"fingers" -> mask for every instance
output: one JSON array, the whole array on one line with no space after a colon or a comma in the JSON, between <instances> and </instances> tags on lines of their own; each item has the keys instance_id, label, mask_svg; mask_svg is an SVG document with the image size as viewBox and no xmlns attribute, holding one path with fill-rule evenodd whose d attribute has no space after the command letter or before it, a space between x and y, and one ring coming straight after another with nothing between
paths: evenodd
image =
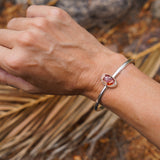
<instances>
[{"instance_id":1,"label":"fingers","mask_svg":"<svg viewBox=\"0 0 160 160\"><path fill-rule=\"evenodd\" d=\"M67 18L65 17L69 15L63 10L57 7L49 6L37 5L33 5L31 6L27 9L27 15L25 15L29 18L36 17L47 17L51 18L49 17L55 18L53 17L60 18Z\"/></svg>"},{"instance_id":2,"label":"fingers","mask_svg":"<svg viewBox=\"0 0 160 160\"><path fill-rule=\"evenodd\" d=\"M38 6L34 5L30 7L29 7L27 11L27 18L15 18L10 21L7 26L9 30L10 29L18 31L23 30L23 31L30 28L36 27L41 29L48 26L50 23L51 22L65 21L69 18L70 19L67 13L61 9L56 7L44 6Z\"/></svg>"},{"instance_id":3,"label":"fingers","mask_svg":"<svg viewBox=\"0 0 160 160\"><path fill-rule=\"evenodd\" d=\"M28 28L30 24L30 20L29 22L28 18L15 18L11 20L10 20L8 24L7 23L7 28L10 29L18 31L19 30L24 30L28 29Z\"/></svg>"},{"instance_id":4,"label":"fingers","mask_svg":"<svg viewBox=\"0 0 160 160\"><path fill-rule=\"evenodd\" d=\"M23 90L31 93L38 93L38 91L39 91L37 87L34 86L28 82L19 77L17 77L8 73L2 69L0 67L0 84L9 85Z\"/></svg>"},{"instance_id":5,"label":"fingers","mask_svg":"<svg viewBox=\"0 0 160 160\"><path fill-rule=\"evenodd\" d=\"M52 11L55 7L46 6L40 5L34 5L30 6L27 10L27 15L25 16L30 17L48 17L50 15L51 9Z\"/></svg>"},{"instance_id":6,"label":"fingers","mask_svg":"<svg viewBox=\"0 0 160 160\"><path fill-rule=\"evenodd\" d=\"M39 28L41 29L46 27L47 28L49 24L49 20L45 19L47 18L37 17L39 18L15 18L10 21L9 22L7 26L8 29L19 31L24 31L30 29L32 29L34 27Z\"/></svg>"},{"instance_id":7,"label":"fingers","mask_svg":"<svg viewBox=\"0 0 160 160\"><path fill-rule=\"evenodd\" d=\"M11 30L5 29L0 29L0 46L3 46L7 48L11 48L9 49L13 48L16 40L17 39L19 38L18 33L19 32Z\"/></svg>"}]
</instances>

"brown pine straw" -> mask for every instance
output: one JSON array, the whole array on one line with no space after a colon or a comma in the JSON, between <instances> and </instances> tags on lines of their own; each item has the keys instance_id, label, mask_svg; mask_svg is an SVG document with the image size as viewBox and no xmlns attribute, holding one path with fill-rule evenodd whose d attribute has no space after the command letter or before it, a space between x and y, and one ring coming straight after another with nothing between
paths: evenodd
<instances>
[{"instance_id":1,"label":"brown pine straw","mask_svg":"<svg viewBox=\"0 0 160 160\"><path fill-rule=\"evenodd\" d=\"M137 55L136 55L132 53L133 55L132 54L131 59L137 60L144 57L145 56L149 54L152 54L156 52L153 52L160 48L160 42L151 47L141 52Z\"/></svg>"},{"instance_id":2,"label":"brown pine straw","mask_svg":"<svg viewBox=\"0 0 160 160\"><path fill-rule=\"evenodd\" d=\"M46 5L51 5L51 6L56 4L58 1L59 0L53 0L47 3L49 4Z\"/></svg>"},{"instance_id":3,"label":"brown pine straw","mask_svg":"<svg viewBox=\"0 0 160 160\"><path fill-rule=\"evenodd\" d=\"M35 100L31 99L30 102L25 104L18 108L14 109L7 113L5 113L1 115L0 114L0 119L10 115L14 113L16 113L26 108L32 107L38 104L47 100L51 98L55 98L54 97L53 95L48 95L40 97L37 101L37 99ZM18 100L22 98L20 96L20 98Z\"/></svg>"}]
</instances>

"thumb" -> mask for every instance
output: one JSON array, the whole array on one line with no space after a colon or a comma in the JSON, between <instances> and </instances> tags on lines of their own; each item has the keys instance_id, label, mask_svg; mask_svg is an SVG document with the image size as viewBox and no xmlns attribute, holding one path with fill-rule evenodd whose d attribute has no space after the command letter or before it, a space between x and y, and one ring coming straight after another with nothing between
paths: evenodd
<instances>
[{"instance_id":1,"label":"thumb","mask_svg":"<svg viewBox=\"0 0 160 160\"><path fill-rule=\"evenodd\" d=\"M28 82L19 77L17 77L8 73L2 69L0 67L0 84L7 85L17 88L18 88L30 93L38 93L39 91L39 89Z\"/></svg>"}]
</instances>

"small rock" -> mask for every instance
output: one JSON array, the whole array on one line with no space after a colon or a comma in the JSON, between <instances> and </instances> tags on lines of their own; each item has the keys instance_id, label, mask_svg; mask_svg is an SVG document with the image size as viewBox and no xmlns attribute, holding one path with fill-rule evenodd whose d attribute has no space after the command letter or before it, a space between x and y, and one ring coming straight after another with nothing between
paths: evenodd
<instances>
[{"instance_id":1,"label":"small rock","mask_svg":"<svg viewBox=\"0 0 160 160\"><path fill-rule=\"evenodd\" d=\"M151 11L154 18L156 18L160 19L160 0L157 0L152 3Z\"/></svg>"}]
</instances>

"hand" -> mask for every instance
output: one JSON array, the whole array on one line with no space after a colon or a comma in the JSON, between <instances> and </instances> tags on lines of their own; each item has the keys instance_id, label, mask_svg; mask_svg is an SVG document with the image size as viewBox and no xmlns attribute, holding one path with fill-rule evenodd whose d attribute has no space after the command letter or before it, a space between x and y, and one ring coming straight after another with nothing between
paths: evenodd
<instances>
[{"instance_id":1,"label":"hand","mask_svg":"<svg viewBox=\"0 0 160 160\"><path fill-rule=\"evenodd\" d=\"M82 93L93 89L102 74L102 68L111 68L112 64L111 58L112 60L115 54L104 47L90 34L76 23L66 12L56 7L38 6L32 6L27 9L27 18L16 18L11 20L8 24L7 29L0 29L0 79L1 83L10 85L24 90L31 93L63 94L84 94Z\"/></svg>"}]
</instances>

